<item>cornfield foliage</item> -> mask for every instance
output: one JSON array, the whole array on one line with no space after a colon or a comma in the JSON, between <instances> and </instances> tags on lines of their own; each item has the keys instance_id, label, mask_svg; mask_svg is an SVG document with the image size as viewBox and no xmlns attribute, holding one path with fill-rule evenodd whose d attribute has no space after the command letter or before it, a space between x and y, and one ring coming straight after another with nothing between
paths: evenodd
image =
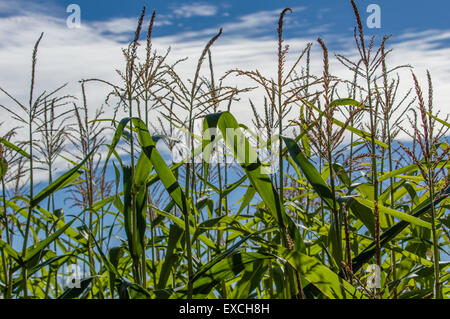
<instances>
[{"instance_id":1,"label":"cornfield foliage","mask_svg":"<svg viewBox=\"0 0 450 319\"><path fill-rule=\"evenodd\" d=\"M450 123L433 109L431 76L427 74L427 93L423 89L415 74L409 79L413 88L403 96L399 92L400 79L395 70L409 66L388 66L387 36L380 41L366 38L356 4L351 1L356 17L354 40L359 56L355 59L336 54L335 58L353 73L353 79L341 79L332 75L329 63L329 52L323 40L317 39L323 54L323 74L312 74L310 66L312 44L308 44L290 67L285 62L289 51L283 40L283 19L291 10L281 11L277 32L276 78L267 77L261 71L231 70L218 79L214 73L212 49L222 30L206 44L191 81L184 81L176 70L180 61L170 64L152 48L153 12L148 30L144 30L145 8L140 16L134 40L123 50L125 65L118 73L122 82L117 84L98 79L80 80L82 99L60 94L64 86L38 94L35 89L39 37L32 54L32 72L29 100L21 103L0 86L0 91L12 104L2 106L2 113L22 127L1 134L0 141L0 174L2 182L0 227L0 293L3 298L122 298L248 298L349 299L446 298L450 297L448 249L449 239L449 145L445 142ZM249 101L255 129L240 123L233 113L233 105L242 94L254 90L263 96L263 105ZM106 118L104 107L89 113L87 87L95 81L111 89L104 104L114 109L114 118ZM176 131L190 136L187 155L181 161L171 161L156 143L161 142L173 153L181 142L173 137ZM238 88L222 84L233 77L244 77L252 88ZM56 163L62 160L73 168L55 177ZM57 205L62 195L72 205L69 214ZM45 187L36 187L37 170L48 177ZM260 157L265 152L278 167L270 172L270 163ZM66 271L75 265L84 270L81 276ZM397 137L402 132L410 135L410 141L401 143ZM140 48L141 33L148 31L144 48ZM127 111L127 118L116 119L121 110ZM198 121L202 122L200 135L195 131ZM209 160L218 153L223 161ZM26 128L26 141L18 132Z\"/></svg>"}]
</instances>

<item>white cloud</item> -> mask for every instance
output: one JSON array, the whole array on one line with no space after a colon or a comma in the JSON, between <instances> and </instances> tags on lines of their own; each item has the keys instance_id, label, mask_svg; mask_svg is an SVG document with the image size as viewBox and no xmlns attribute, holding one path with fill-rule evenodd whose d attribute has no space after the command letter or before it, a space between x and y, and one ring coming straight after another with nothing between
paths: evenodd
<instances>
[{"instance_id":1,"label":"white cloud","mask_svg":"<svg viewBox=\"0 0 450 319\"><path fill-rule=\"evenodd\" d=\"M233 39L237 37L244 38L250 38L256 36L267 36L269 33L275 35L280 12L284 9L280 8L273 10L263 10L238 17L230 22L226 22L220 25L223 30L224 36L221 38ZM215 27L210 27L194 31L187 31L164 37L164 41L169 41L168 45L170 45L181 42L186 42L186 40L199 39L203 41L208 37L218 32L219 26ZM285 29L297 27L301 24L296 19L288 14L285 19ZM295 14L305 10L305 7L296 7L292 9ZM305 30L306 33L309 30Z\"/></svg>"},{"instance_id":2,"label":"white cloud","mask_svg":"<svg viewBox=\"0 0 450 319\"><path fill-rule=\"evenodd\" d=\"M107 21L97 22L92 23L91 26L95 29L100 33L107 32L105 33L119 34L133 32L136 30L137 24L137 18L116 18Z\"/></svg>"},{"instance_id":3,"label":"white cloud","mask_svg":"<svg viewBox=\"0 0 450 319\"><path fill-rule=\"evenodd\" d=\"M53 12L57 12L61 7L52 1L46 0L39 1L39 2L23 0L17 0L11 1L5 0L0 2L0 12L3 14L13 14L13 15L33 13L45 13L49 15Z\"/></svg>"},{"instance_id":4,"label":"white cloud","mask_svg":"<svg viewBox=\"0 0 450 319\"><path fill-rule=\"evenodd\" d=\"M276 24L278 21L280 13L283 9L281 8L273 10L266 10L260 11L242 16L237 18L238 22L231 22L224 25L224 30L231 32L243 31L245 30L247 34L259 33L263 31L272 30L275 32ZM293 26L298 24L297 19L291 15L285 15L285 28L289 28ZM298 14L306 9L305 7L296 7L292 9L294 14Z\"/></svg>"},{"instance_id":5,"label":"white cloud","mask_svg":"<svg viewBox=\"0 0 450 319\"><path fill-rule=\"evenodd\" d=\"M98 33L105 33L109 34L118 35L128 33L134 33L137 27L138 22L137 18L115 18L105 21L100 21L96 22L88 23L88 26L94 29ZM163 26L170 25L173 23L167 18L163 18L159 17L157 21L154 22L154 27L158 27ZM144 29L148 29L149 21L145 21L143 27Z\"/></svg>"},{"instance_id":6,"label":"white cloud","mask_svg":"<svg viewBox=\"0 0 450 319\"><path fill-rule=\"evenodd\" d=\"M331 13L331 8L320 8L317 13L317 19L321 20L324 19L325 15L329 13L330 11Z\"/></svg>"},{"instance_id":7,"label":"white cloud","mask_svg":"<svg viewBox=\"0 0 450 319\"><path fill-rule=\"evenodd\" d=\"M176 16L185 18L189 18L197 16L212 16L216 15L218 11L218 7L210 4L197 2L192 3L188 4L183 4L179 6L173 8L173 11Z\"/></svg>"}]
</instances>

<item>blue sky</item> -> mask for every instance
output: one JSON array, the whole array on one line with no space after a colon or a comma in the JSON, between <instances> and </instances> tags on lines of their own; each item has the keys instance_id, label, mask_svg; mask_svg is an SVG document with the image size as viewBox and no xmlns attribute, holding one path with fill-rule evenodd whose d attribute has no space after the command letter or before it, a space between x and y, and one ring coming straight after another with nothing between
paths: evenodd
<instances>
[{"instance_id":1,"label":"blue sky","mask_svg":"<svg viewBox=\"0 0 450 319\"><path fill-rule=\"evenodd\" d=\"M200 30L206 27L218 27L227 22L235 20L241 16L264 10L273 10L285 7L304 7L303 11L299 13L294 12L296 22L303 26L291 31L290 35L297 35L312 27L327 26L335 33L347 32L354 27L353 13L349 1L343 0L294 1L290 0L279 1L265 0L256 1L252 0L202 1L157 1L85 0L76 1L72 0L57 1L46 0L48 1L22 1L26 3L31 3L55 6L53 14L57 17L64 18L66 14L64 8L73 3L80 5L82 12L82 19L86 21L105 21L115 18L135 18L144 4L151 10L156 9L158 16L157 20L161 23L171 23L158 26L157 35L167 35L188 30ZM418 0L404 1L378 0L374 1L360 0L358 4L363 18L369 15L365 10L370 3L378 4L382 11L382 29L367 30L369 34L389 34L398 35L404 32L415 32L427 29L449 29L448 14L450 7L450 2L443 0L436 0L431 3Z\"/></svg>"},{"instance_id":2,"label":"blue sky","mask_svg":"<svg viewBox=\"0 0 450 319\"><path fill-rule=\"evenodd\" d=\"M78 4L82 11L82 21L89 22L104 22L119 18L128 18L135 19L144 4L150 10L156 9L159 26L155 34L162 36L188 31L200 30L213 27L217 28L231 21L236 21L240 17L257 12L274 10L286 7L299 8L292 18L293 24L299 26L291 30L288 36L294 36L306 32L311 29L326 26L327 32L317 32L316 36L321 36L330 31L334 34L346 33L354 28L354 21L353 12L349 1L341 0L295 1L291 0L275 1L264 0L256 1L251 0L201 1L171 1L157 0L153 1L91 0L46 0L42 1L20 0L4 0L0 8L0 17L14 16L29 9L33 11L42 11L56 18L64 19L68 16L64 9L71 4ZM391 34L395 36L407 32L419 32L425 30L445 30L449 29L448 14L450 7L450 2L443 0L436 0L431 3L418 0L407 1L403 0L394 1L386 0L357 0L363 19L370 15L365 11L369 4L379 4L382 14L382 28L367 30L367 34ZM267 31L265 27L259 31Z\"/></svg>"},{"instance_id":3,"label":"blue sky","mask_svg":"<svg viewBox=\"0 0 450 319\"><path fill-rule=\"evenodd\" d=\"M281 1L265 0L256 1L252 0L200 1L171 1L157 0L153 1L91 0L67 0L63 1L32 1L36 3L52 3L64 8L73 3L79 4L82 9L82 18L88 21L108 20L116 17L131 18L136 17L143 5L156 10L158 15L164 16L173 15L172 24L163 26L158 29L158 34L163 35L179 32L183 30L198 30L210 26L218 26L222 23L235 19L240 16L264 10L274 10L283 7L305 7L305 11L297 15L298 20L311 26L319 26L325 24L330 24L336 32L345 32L354 26L353 13L349 1L343 0L333 0L301 1L285 0ZM406 31L418 31L426 29L449 29L448 14L450 7L450 2L445 0L435 0L431 2L418 0L406 1L379 0L363 1L359 0L357 3L363 16L367 16L366 9L369 4L379 4L382 11L382 31L391 34L399 34ZM185 5L191 8L202 6L216 9L186 17L187 10L182 10ZM54 14L61 17L66 14L62 11ZM173 12L178 10L182 11L178 14ZM295 32L302 32L301 28Z\"/></svg>"}]
</instances>

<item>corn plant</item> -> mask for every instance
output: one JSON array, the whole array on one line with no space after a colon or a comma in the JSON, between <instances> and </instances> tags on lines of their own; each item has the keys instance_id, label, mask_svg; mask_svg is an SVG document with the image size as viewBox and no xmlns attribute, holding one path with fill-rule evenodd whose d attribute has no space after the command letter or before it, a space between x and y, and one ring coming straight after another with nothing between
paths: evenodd
<instances>
[{"instance_id":1,"label":"corn plant","mask_svg":"<svg viewBox=\"0 0 450 319\"><path fill-rule=\"evenodd\" d=\"M350 59L336 52L335 59L351 71L351 79L336 77L330 63L333 58L323 38L307 45L287 68L288 49L283 30L286 14L295 14L288 7L280 13L274 47L276 77L257 70L232 69L219 76L214 67L216 43L224 36L221 28L203 47L189 81L178 70L184 59L169 64L169 51L161 55L152 46L156 13L152 13L145 31L146 7L140 13L133 40L123 50L124 70L117 70L119 83L93 78L80 80L80 100L61 93L65 86L36 95L38 47L44 38L39 36L32 53L31 79L28 102L21 102L0 86L0 91L12 104L0 106L18 127L0 133L0 177L2 182L0 224L0 293L3 298L173 299L185 298L282 299L373 299L444 298L450 297L448 252L449 236L448 197L450 193L448 119L434 110L431 75L427 73L428 102L416 74L406 80L395 72L411 66L389 66L388 37L366 39L357 5L351 0L356 20L354 35L356 58ZM103 106L90 106L89 85L95 81L111 89ZM262 106L254 98L249 100L252 127L232 114L237 107L244 107L243 96L248 93L261 96ZM316 44L324 67L315 75L310 67ZM228 84L235 76L247 78L255 87L239 87ZM412 84L404 96L399 93L400 81ZM410 140L399 142L400 133L409 134ZM145 46L141 51L141 35L146 31ZM64 173L54 173L61 165L69 168ZM45 173L44 182L38 182L39 171ZM173 158L160 148L165 143ZM173 157L183 148L184 156ZM277 169L271 165L276 157Z\"/></svg>"}]
</instances>

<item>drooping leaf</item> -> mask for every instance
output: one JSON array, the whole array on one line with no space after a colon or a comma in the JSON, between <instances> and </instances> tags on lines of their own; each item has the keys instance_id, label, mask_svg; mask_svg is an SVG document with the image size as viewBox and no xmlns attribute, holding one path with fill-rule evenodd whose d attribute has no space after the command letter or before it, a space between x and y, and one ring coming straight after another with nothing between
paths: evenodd
<instances>
[{"instance_id":1,"label":"drooping leaf","mask_svg":"<svg viewBox=\"0 0 450 319\"><path fill-rule=\"evenodd\" d=\"M296 251L292 251L279 246L277 254L279 257L285 260L290 264L298 271L300 275L321 291L325 296L331 299L358 299L362 298L360 292L353 286L320 262L319 260Z\"/></svg>"},{"instance_id":2,"label":"drooping leaf","mask_svg":"<svg viewBox=\"0 0 450 319\"><path fill-rule=\"evenodd\" d=\"M410 215L416 218L420 217L431 209L432 205L437 205L445 199L450 193L450 185L432 200L428 198L419 205L414 208L411 212ZM376 249L376 244L374 240L366 249L360 253L352 260L353 270L355 272L357 271L367 262L375 255ZM388 243L401 233L404 229L410 225L410 223L404 220L402 220L385 231L380 237L380 244L382 248L386 243Z\"/></svg>"},{"instance_id":3,"label":"drooping leaf","mask_svg":"<svg viewBox=\"0 0 450 319\"><path fill-rule=\"evenodd\" d=\"M25 258L23 258L23 262L26 263L30 260L36 255L42 253L40 252L48 246L48 245L54 241L69 228L74 221L76 219L73 219L73 220L66 224L61 228L56 231L46 238L34 245L26 249Z\"/></svg>"},{"instance_id":4,"label":"drooping leaf","mask_svg":"<svg viewBox=\"0 0 450 319\"><path fill-rule=\"evenodd\" d=\"M287 220L285 211L281 204L279 195L268 174L248 140L242 132L236 119L228 112L212 114L206 116L203 123L203 132L211 132L212 129L218 128L225 142L235 158L244 170L249 180L258 193L277 222L281 230L284 231ZM205 150L213 138L203 140L203 147Z\"/></svg>"},{"instance_id":5,"label":"drooping leaf","mask_svg":"<svg viewBox=\"0 0 450 319\"><path fill-rule=\"evenodd\" d=\"M379 203L378 206L379 212L390 215L392 216L408 222L412 224L430 229L431 229L431 224L427 222L415 217L410 215L384 206ZM374 207L374 203L375 202L356 197L355 200L366 206L371 208L373 211Z\"/></svg>"},{"instance_id":6,"label":"drooping leaf","mask_svg":"<svg viewBox=\"0 0 450 319\"><path fill-rule=\"evenodd\" d=\"M67 288L57 299L74 299L80 297L86 289L87 289L94 278L95 277L90 277L79 280L79 283L74 283L74 287Z\"/></svg>"},{"instance_id":7,"label":"drooping leaf","mask_svg":"<svg viewBox=\"0 0 450 319\"><path fill-rule=\"evenodd\" d=\"M175 260L175 256L174 252L176 248L177 243L179 242L182 237L183 233L183 229L179 227L175 224L170 225L169 237L167 245L166 255L164 261L159 277L158 286L157 284L157 289L161 289L165 288L170 275L171 270Z\"/></svg>"},{"instance_id":8,"label":"drooping leaf","mask_svg":"<svg viewBox=\"0 0 450 319\"><path fill-rule=\"evenodd\" d=\"M7 147L15 151L21 155L29 159L32 157L26 152L19 147L10 142L4 138L2 137L0 137L0 143L4 144Z\"/></svg>"},{"instance_id":9,"label":"drooping leaf","mask_svg":"<svg viewBox=\"0 0 450 319\"><path fill-rule=\"evenodd\" d=\"M65 187L69 183L73 181L78 177L80 173L78 171L96 150L97 149L93 149L80 163L65 173L53 182L46 187L35 196L31 199L30 206L34 207L47 197L55 193L59 189Z\"/></svg>"}]
</instances>

